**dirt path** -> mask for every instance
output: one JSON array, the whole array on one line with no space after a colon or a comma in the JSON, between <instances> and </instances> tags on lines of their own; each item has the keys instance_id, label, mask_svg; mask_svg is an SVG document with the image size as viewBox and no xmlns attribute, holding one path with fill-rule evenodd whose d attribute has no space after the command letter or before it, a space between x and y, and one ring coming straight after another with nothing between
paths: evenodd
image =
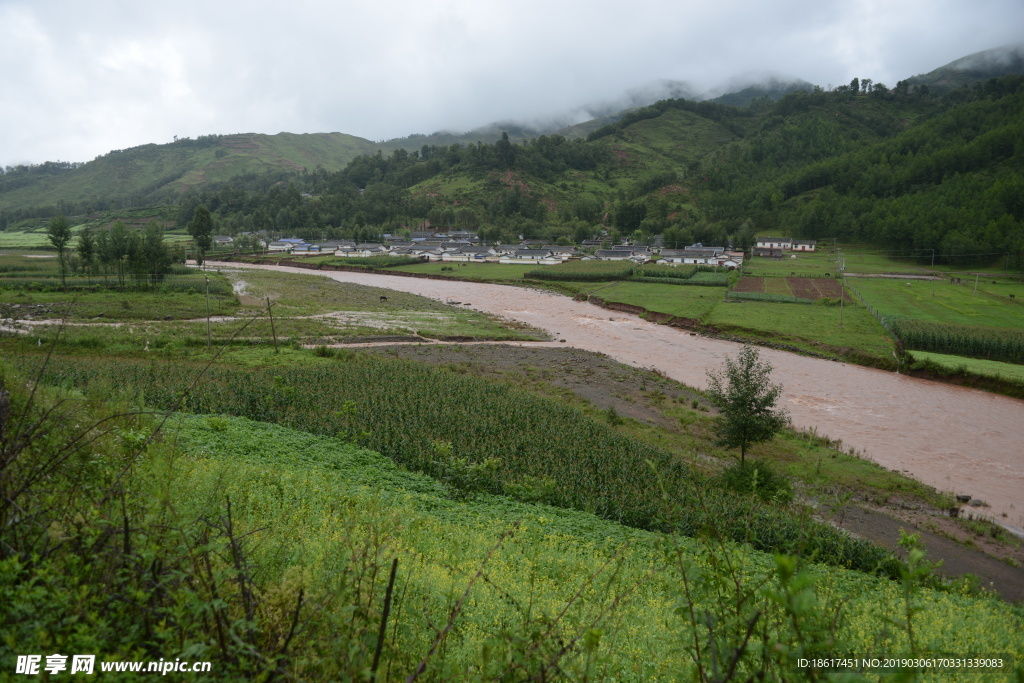
<instances>
[{"instance_id":1,"label":"dirt path","mask_svg":"<svg viewBox=\"0 0 1024 683\"><path fill-rule=\"evenodd\" d=\"M796 427L813 428L890 469L901 471L941 490L969 495L989 505L981 510L1010 527L1024 528L1024 401L882 371L761 348L761 356L775 367L775 379L785 385L784 402ZM657 368L676 380L698 388L706 386L706 371L719 368L726 356L734 356L740 347L736 343L701 337L548 292L494 284L412 278L369 273L313 271L288 267L252 266L304 274L317 274L340 281L394 289L440 300L457 299L480 311L521 321L551 333L568 346L599 352L628 365Z\"/></svg>"},{"instance_id":2,"label":"dirt path","mask_svg":"<svg viewBox=\"0 0 1024 683\"><path fill-rule=\"evenodd\" d=\"M1013 603L1024 603L1024 570L1010 566L999 560L963 546L933 533L876 511L855 507L848 507L841 510L833 519L838 526L896 552L901 558L906 556L906 551L898 546L902 531L919 534L926 550L928 560L943 562L938 572L946 577L956 577L971 574L979 578L980 587L996 591L1004 600Z\"/></svg>"}]
</instances>

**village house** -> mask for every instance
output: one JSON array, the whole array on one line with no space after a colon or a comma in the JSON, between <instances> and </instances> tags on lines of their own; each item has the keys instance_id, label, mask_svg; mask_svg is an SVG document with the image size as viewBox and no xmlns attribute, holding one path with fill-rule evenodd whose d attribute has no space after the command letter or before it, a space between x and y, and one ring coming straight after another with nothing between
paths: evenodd
<instances>
[{"instance_id":1,"label":"village house","mask_svg":"<svg viewBox=\"0 0 1024 683\"><path fill-rule=\"evenodd\" d=\"M283 238L272 242L268 246L268 251L273 252L292 252L296 246L307 244L304 239L296 238Z\"/></svg>"},{"instance_id":2,"label":"village house","mask_svg":"<svg viewBox=\"0 0 1024 683\"><path fill-rule=\"evenodd\" d=\"M468 262L477 261L484 261L490 257L496 256L496 251L490 247L478 247L466 246L457 251L444 252L441 257L442 261Z\"/></svg>"},{"instance_id":3,"label":"village house","mask_svg":"<svg viewBox=\"0 0 1024 683\"><path fill-rule=\"evenodd\" d=\"M765 237L757 237L756 249L766 249L791 250L792 246L792 239L787 237L774 237L769 236Z\"/></svg>"},{"instance_id":4,"label":"village house","mask_svg":"<svg viewBox=\"0 0 1024 683\"><path fill-rule=\"evenodd\" d=\"M449 240L439 243L442 250L446 252L457 252L464 248L474 246L467 240Z\"/></svg>"},{"instance_id":5,"label":"village house","mask_svg":"<svg viewBox=\"0 0 1024 683\"><path fill-rule=\"evenodd\" d=\"M332 240L330 241L320 242L319 245L322 251L326 252L331 251L335 251L340 248L349 247L354 247L356 243L352 240Z\"/></svg>"},{"instance_id":6,"label":"village house","mask_svg":"<svg viewBox=\"0 0 1024 683\"><path fill-rule=\"evenodd\" d=\"M409 254L425 258L429 261L441 261L444 253L438 246L434 245L420 244L408 249Z\"/></svg>"},{"instance_id":7,"label":"village house","mask_svg":"<svg viewBox=\"0 0 1024 683\"><path fill-rule=\"evenodd\" d=\"M292 255L299 256L305 256L318 255L323 252L320 244L311 244L305 243L296 245L292 250Z\"/></svg>"},{"instance_id":8,"label":"village house","mask_svg":"<svg viewBox=\"0 0 1024 683\"><path fill-rule=\"evenodd\" d=\"M577 254L576 247L571 246L546 245L541 248L551 251L552 255L557 257L564 261L568 260Z\"/></svg>"},{"instance_id":9,"label":"village house","mask_svg":"<svg viewBox=\"0 0 1024 683\"><path fill-rule=\"evenodd\" d=\"M546 265L557 264L563 261L559 258L555 257L550 250L544 249L531 249L521 248L512 254L506 255L499 259L499 263L506 264L521 264L525 262L532 262L537 264Z\"/></svg>"},{"instance_id":10,"label":"village house","mask_svg":"<svg viewBox=\"0 0 1024 683\"><path fill-rule=\"evenodd\" d=\"M635 252L631 246L626 248L618 248L597 250L594 254L595 258L600 260L619 261L623 261L627 260L640 263L650 260L650 255L644 247Z\"/></svg>"},{"instance_id":11,"label":"village house","mask_svg":"<svg viewBox=\"0 0 1024 683\"><path fill-rule=\"evenodd\" d=\"M744 252L740 251L725 251L719 258L718 266L723 266L731 269L741 267L744 261Z\"/></svg>"},{"instance_id":12,"label":"village house","mask_svg":"<svg viewBox=\"0 0 1024 683\"><path fill-rule=\"evenodd\" d=\"M381 255L386 255L390 250L383 245L378 243L363 243L352 246L341 246L336 249L334 253L335 257L347 257L351 258Z\"/></svg>"}]
</instances>

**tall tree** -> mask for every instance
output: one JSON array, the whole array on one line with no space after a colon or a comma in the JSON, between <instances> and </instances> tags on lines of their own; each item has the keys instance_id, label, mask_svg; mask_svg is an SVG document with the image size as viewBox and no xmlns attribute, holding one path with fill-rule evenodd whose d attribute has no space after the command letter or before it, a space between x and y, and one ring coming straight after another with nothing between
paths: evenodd
<instances>
[{"instance_id":1,"label":"tall tree","mask_svg":"<svg viewBox=\"0 0 1024 683\"><path fill-rule=\"evenodd\" d=\"M786 410L775 407L784 387L770 382L772 367L769 363L760 361L758 352L754 347L744 345L735 359L726 358L723 368L717 371L707 371L709 382L707 393L712 403L719 408L717 444L724 446L740 448L741 464L745 463L745 453L750 445L769 440L788 423L789 417Z\"/></svg>"},{"instance_id":2,"label":"tall tree","mask_svg":"<svg viewBox=\"0 0 1024 683\"><path fill-rule=\"evenodd\" d=\"M76 250L80 259L82 271L90 275L94 269L94 264L97 252L94 236L90 228L85 228L80 232Z\"/></svg>"},{"instance_id":3,"label":"tall tree","mask_svg":"<svg viewBox=\"0 0 1024 683\"><path fill-rule=\"evenodd\" d=\"M191 220L188 225L187 230L190 235L193 239L199 252L197 262L200 266L204 261L204 256L207 250L212 246L213 228L213 220L211 214L205 205L200 205L196 208Z\"/></svg>"},{"instance_id":4,"label":"tall tree","mask_svg":"<svg viewBox=\"0 0 1024 683\"><path fill-rule=\"evenodd\" d=\"M67 248L72 236L71 229L64 216L60 215L51 219L47 229L47 235L50 242L58 251L59 265L62 283L62 287L66 287L67 253Z\"/></svg>"},{"instance_id":5,"label":"tall tree","mask_svg":"<svg viewBox=\"0 0 1024 683\"><path fill-rule=\"evenodd\" d=\"M497 153L498 163L501 168L508 169L512 167L515 161L516 154L515 149L509 139L507 132L503 132L500 140L494 144Z\"/></svg>"},{"instance_id":6,"label":"tall tree","mask_svg":"<svg viewBox=\"0 0 1024 683\"><path fill-rule=\"evenodd\" d=\"M145 263L145 269L149 276L151 283L158 283L171 270L172 258L165 241L162 228L156 221L151 221L147 226L144 232L141 247L142 257Z\"/></svg>"},{"instance_id":7,"label":"tall tree","mask_svg":"<svg viewBox=\"0 0 1024 683\"><path fill-rule=\"evenodd\" d=\"M111 227L106 235L104 260L117 271L119 285L123 288L125 281L125 272L129 258L130 240L128 231L124 223L118 219Z\"/></svg>"}]
</instances>

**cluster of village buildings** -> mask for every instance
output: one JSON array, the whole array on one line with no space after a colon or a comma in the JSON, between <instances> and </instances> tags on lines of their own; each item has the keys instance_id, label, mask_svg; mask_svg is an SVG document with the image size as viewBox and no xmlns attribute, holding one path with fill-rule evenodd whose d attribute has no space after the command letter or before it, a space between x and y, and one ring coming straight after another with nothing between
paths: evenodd
<instances>
[{"instance_id":1,"label":"cluster of village buildings","mask_svg":"<svg viewBox=\"0 0 1024 683\"><path fill-rule=\"evenodd\" d=\"M407 239L388 239L381 243L361 243L351 240L337 240L312 243L300 238L284 238L264 244L269 253L286 253L292 256L306 256L332 254L336 257L364 257L385 255L418 257L433 261L458 262L488 262L508 264L535 263L540 265L557 264L571 259L646 262L655 260L665 264L689 264L719 266L731 269L742 266L744 253L717 246L705 246L699 243L680 249L624 244L604 248L602 240L586 240L579 246L548 245L541 240L523 240L518 244L482 245L474 233L467 232L415 232ZM783 251L814 251L815 241L768 237L758 239L755 255L780 256ZM217 245L230 246L231 237L216 237Z\"/></svg>"}]
</instances>

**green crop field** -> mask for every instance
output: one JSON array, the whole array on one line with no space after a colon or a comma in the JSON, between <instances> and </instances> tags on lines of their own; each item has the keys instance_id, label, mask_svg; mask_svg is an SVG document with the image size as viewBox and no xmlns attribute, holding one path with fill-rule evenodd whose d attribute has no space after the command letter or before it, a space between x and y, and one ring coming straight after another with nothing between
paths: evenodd
<instances>
[{"instance_id":1,"label":"green crop field","mask_svg":"<svg viewBox=\"0 0 1024 683\"><path fill-rule=\"evenodd\" d=\"M1009 298L1009 294L1024 293L1024 287L1018 283L994 284L992 279L980 283L976 294L973 279L959 284L950 284L949 279L939 281L872 278L848 278L847 285L859 292L865 302L884 316L896 316L931 322L951 324L1024 329L1024 301Z\"/></svg>"},{"instance_id":2,"label":"green crop field","mask_svg":"<svg viewBox=\"0 0 1024 683\"><path fill-rule=\"evenodd\" d=\"M52 249L51 245L44 230L27 232L23 231L6 231L0 232L0 249Z\"/></svg>"}]
</instances>

